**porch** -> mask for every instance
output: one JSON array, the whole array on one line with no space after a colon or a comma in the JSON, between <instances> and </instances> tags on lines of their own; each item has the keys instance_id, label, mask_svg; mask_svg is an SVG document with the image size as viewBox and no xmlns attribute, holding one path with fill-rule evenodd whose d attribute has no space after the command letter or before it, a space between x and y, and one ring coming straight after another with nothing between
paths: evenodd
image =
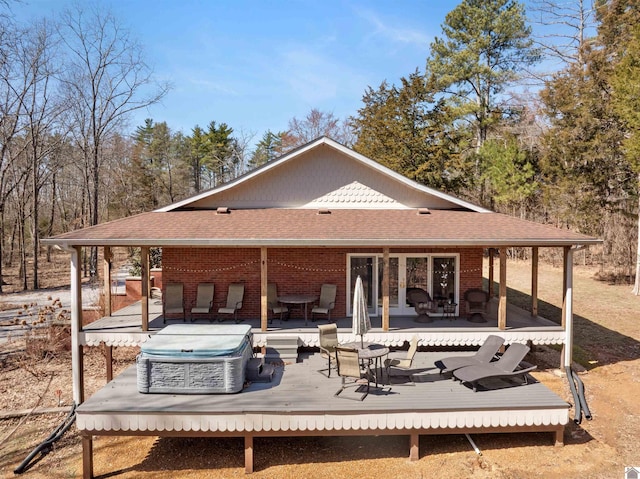
<instances>
[{"instance_id":1,"label":"porch","mask_svg":"<svg viewBox=\"0 0 640 479\"><path fill-rule=\"evenodd\" d=\"M383 344L389 347L401 346L417 334L420 346L480 346L488 334L498 334L505 338L507 344L515 342L531 342L535 344L565 344L566 332L561 325L539 316L535 317L527 311L507 303L506 328L501 330L498 325L498 300L492 299L489 304L485 323L469 322L464 316L453 319L434 319L432 323L415 322L416 316L392 316L389 321L389 331L383 330L381 317L371 317L372 329L366 334L366 340ZM142 303L138 302L115 312L83 327L79 334L79 343L84 346L139 346L166 325L182 321L174 319L163 322L161 300L154 298L148 301L149 324L147 332L142 329ZM255 347L265 347L270 336L297 336L299 347L318 347L318 325L327 322L323 318L315 323L309 320L306 325L304 319L294 313L288 321L272 320L265 332L261 328L261 319L257 317L244 320L244 324L251 324ZM340 342L349 342L358 339L351 332L351 317L336 318ZM197 322L209 322L199 318Z\"/></svg>"},{"instance_id":2,"label":"porch","mask_svg":"<svg viewBox=\"0 0 640 479\"><path fill-rule=\"evenodd\" d=\"M419 460L419 441L421 435L512 432L552 432L556 445L562 445L564 427L569 421L569 405L545 386L530 377L527 385L495 380L485 389L475 393L469 388L439 374L433 362L451 353L435 352L419 352L414 359L413 385L401 378L393 378L391 385L372 389L364 401L346 399L360 397L351 387L338 398L333 396L340 386L340 379L334 373L330 379L318 371L326 367L326 362L317 354L302 353L299 360L279 366L271 383L252 383L239 394L205 395L143 394L137 392L135 367L131 367L79 406L77 410L77 426L83 437L83 472L85 478L93 477L93 436L244 437L244 462L246 472L253 472L254 437L371 435L380 436L407 436L407 453L411 460ZM109 475L109 471L96 471L101 475Z\"/></svg>"}]
</instances>

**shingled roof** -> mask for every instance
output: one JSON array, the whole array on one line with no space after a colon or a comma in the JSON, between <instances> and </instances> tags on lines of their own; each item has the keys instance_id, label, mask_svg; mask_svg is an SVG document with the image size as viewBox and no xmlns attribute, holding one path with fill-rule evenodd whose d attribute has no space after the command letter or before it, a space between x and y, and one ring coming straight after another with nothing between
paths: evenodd
<instances>
[{"instance_id":1,"label":"shingled roof","mask_svg":"<svg viewBox=\"0 0 640 479\"><path fill-rule=\"evenodd\" d=\"M304 247L319 246L381 247L406 246L477 246L488 247L511 246L566 246L598 243L599 239L493 212L416 183L327 138L321 138L228 184L158 210L62 234L43 241L50 244L93 246L235 246L249 247L270 246Z\"/></svg>"}]
</instances>

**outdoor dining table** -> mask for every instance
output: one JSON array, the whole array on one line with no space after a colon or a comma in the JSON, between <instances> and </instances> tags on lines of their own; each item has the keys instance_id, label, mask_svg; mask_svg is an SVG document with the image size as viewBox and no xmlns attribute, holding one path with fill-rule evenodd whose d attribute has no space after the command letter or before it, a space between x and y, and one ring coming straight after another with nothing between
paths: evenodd
<instances>
[{"instance_id":1,"label":"outdoor dining table","mask_svg":"<svg viewBox=\"0 0 640 479\"><path fill-rule=\"evenodd\" d=\"M377 372L379 368L382 372L382 358L388 355L390 351L389 348L377 343L368 343L352 342L350 343L340 344L341 347L356 349L358 352L358 356L361 361L367 360L369 363L374 362L374 374L376 387L378 387L378 376Z\"/></svg>"},{"instance_id":2,"label":"outdoor dining table","mask_svg":"<svg viewBox=\"0 0 640 479\"><path fill-rule=\"evenodd\" d=\"M313 303L318 300L318 296L311 294L291 294L277 297L279 303L288 304L301 305L304 311L305 327L307 324L307 306L309 303Z\"/></svg>"}]
</instances>

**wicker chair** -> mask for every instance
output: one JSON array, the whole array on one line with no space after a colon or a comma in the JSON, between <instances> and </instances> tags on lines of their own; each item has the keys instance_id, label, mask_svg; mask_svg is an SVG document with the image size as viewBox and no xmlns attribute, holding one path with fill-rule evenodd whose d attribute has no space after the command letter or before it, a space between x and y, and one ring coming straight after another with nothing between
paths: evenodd
<instances>
[{"instance_id":1,"label":"wicker chair","mask_svg":"<svg viewBox=\"0 0 640 479\"><path fill-rule=\"evenodd\" d=\"M419 288L413 288L407 292L407 302L413 306L418 316L415 320L417 322L433 322L432 318L428 316L428 313L435 310L436 305L430 297L429 293Z\"/></svg>"},{"instance_id":2,"label":"wicker chair","mask_svg":"<svg viewBox=\"0 0 640 479\"><path fill-rule=\"evenodd\" d=\"M464 298L468 321L477 322L486 322L485 316L488 311L489 294L485 291L477 288L467 290L464 294ZM480 315L482 319L478 320L472 319L476 315Z\"/></svg>"}]
</instances>

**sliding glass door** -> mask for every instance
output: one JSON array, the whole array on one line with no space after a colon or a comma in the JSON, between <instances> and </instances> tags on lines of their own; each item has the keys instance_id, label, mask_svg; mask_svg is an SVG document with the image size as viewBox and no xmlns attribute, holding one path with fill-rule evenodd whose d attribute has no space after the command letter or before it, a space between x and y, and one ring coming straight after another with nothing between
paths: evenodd
<instances>
[{"instance_id":1,"label":"sliding glass door","mask_svg":"<svg viewBox=\"0 0 640 479\"><path fill-rule=\"evenodd\" d=\"M433 299L441 303L451 300L458 303L458 271L459 255L455 254L447 255L419 254L392 254L389 258L389 312L391 316L410 316L416 314L414 308L406 302L407 291L413 288L419 288L429 292ZM350 255L349 260L349 273L347 278L349 286L349 298L351 298L356 279L359 274L362 278L368 303L370 315L380 315L382 310L382 293L383 265L382 256L374 255ZM351 311L350 303L346 310Z\"/></svg>"}]
</instances>

